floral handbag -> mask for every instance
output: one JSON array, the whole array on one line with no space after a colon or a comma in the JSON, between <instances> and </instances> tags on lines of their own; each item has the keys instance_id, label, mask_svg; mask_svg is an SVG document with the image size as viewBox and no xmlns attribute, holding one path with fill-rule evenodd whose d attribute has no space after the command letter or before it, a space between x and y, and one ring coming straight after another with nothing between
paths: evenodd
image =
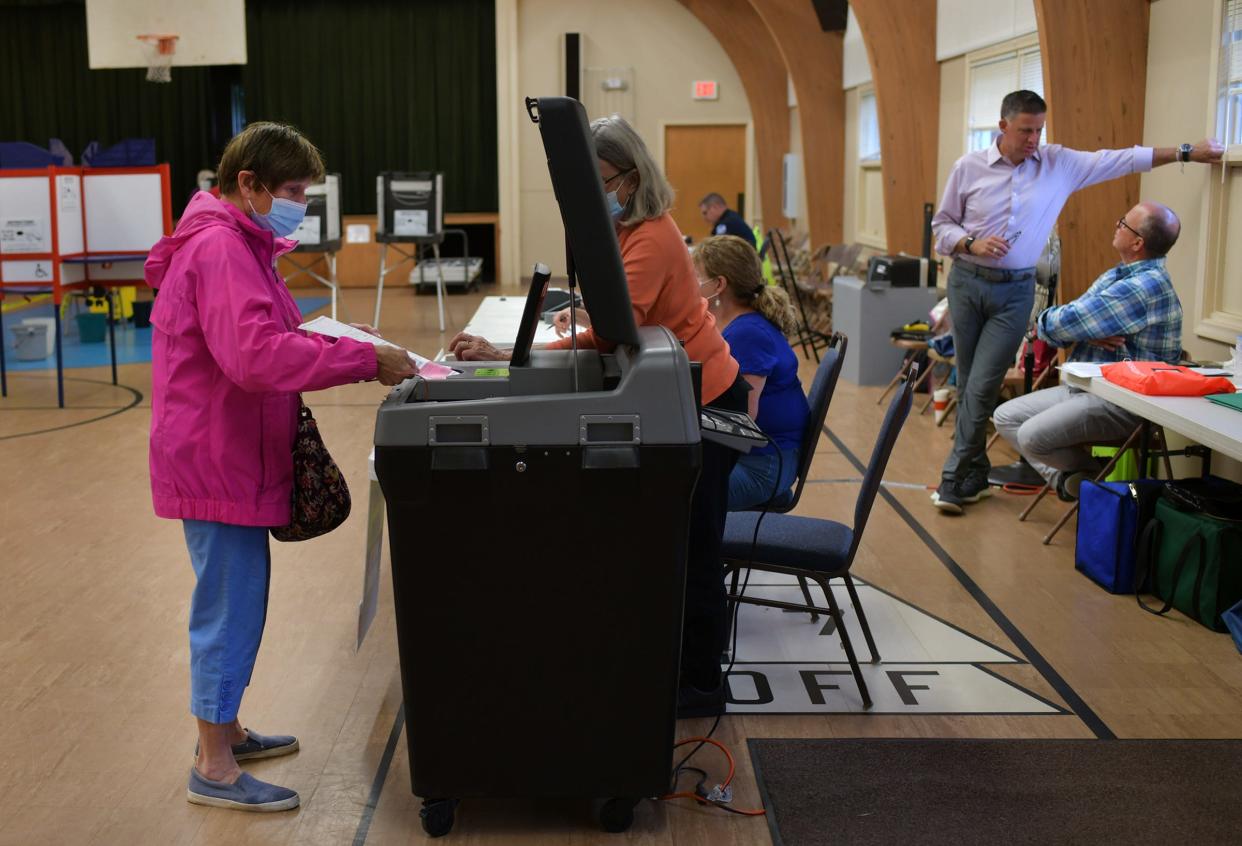
<instances>
[{"instance_id":1,"label":"floral handbag","mask_svg":"<svg viewBox=\"0 0 1242 846\"><path fill-rule=\"evenodd\" d=\"M351 500L345 479L323 443L315 420L307 406L300 401L297 432L293 449L293 480L291 521L287 526L270 528L271 535L278 541L302 541L328 533L343 523L350 514Z\"/></svg>"}]
</instances>

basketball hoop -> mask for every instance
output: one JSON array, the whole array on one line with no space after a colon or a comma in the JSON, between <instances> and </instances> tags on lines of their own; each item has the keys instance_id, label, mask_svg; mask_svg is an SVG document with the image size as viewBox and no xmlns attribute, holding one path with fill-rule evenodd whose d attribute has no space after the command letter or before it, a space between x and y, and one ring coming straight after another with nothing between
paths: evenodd
<instances>
[{"instance_id":1,"label":"basketball hoop","mask_svg":"<svg viewBox=\"0 0 1242 846\"><path fill-rule=\"evenodd\" d=\"M167 83L171 81L171 67L179 34L142 34L135 37L142 42L148 68L146 79L149 81Z\"/></svg>"}]
</instances>

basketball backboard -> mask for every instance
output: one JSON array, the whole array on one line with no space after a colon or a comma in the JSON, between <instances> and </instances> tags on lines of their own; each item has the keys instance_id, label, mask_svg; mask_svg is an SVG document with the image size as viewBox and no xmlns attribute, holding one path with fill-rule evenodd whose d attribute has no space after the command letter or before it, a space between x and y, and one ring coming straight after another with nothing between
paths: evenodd
<instances>
[{"instance_id":1,"label":"basketball backboard","mask_svg":"<svg viewBox=\"0 0 1242 846\"><path fill-rule=\"evenodd\" d=\"M247 63L245 0L86 0L89 68L94 69L135 68L148 66L147 54L138 36L151 33L170 33L178 36L172 63L173 67Z\"/></svg>"}]
</instances>

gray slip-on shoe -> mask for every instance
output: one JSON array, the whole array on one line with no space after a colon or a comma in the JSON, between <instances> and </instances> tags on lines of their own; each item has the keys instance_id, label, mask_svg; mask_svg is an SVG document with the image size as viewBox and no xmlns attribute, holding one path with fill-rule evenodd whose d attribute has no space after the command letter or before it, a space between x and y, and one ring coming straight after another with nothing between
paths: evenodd
<instances>
[{"instance_id":1,"label":"gray slip-on shoe","mask_svg":"<svg viewBox=\"0 0 1242 846\"><path fill-rule=\"evenodd\" d=\"M290 754L299 750L299 743L296 737L280 735L271 736L261 735L251 730L246 727L247 740L231 747L235 761L239 761L276 757ZM199 747L196 742L195 756L197 759Z\"/></svg>"},{"instance_id":2,"label":"gray slip-on shoe","mask_svg":"<svg viewBox=\"0 0 1242 846\"><path fill-rule=\"evenodd\" d=\"M231 784L206 779L195 768L191 768L187 790L187 800L192 804L233 809L252 812L278 812L298 807L300 800L298 793L290 789L263 782L244 772L240 776L237 781Z\"/></svg>"},{"instance_id":3,"label":"gray slip-on shoe","mask_svg":"<svg viewBox=\"0 0 1242 846\"><path fill-rule=\"evenodd\" d=\"M280 735L267 736L258 734L247 728L248 740L232 747L234 758L238 761L282 756L298 751L299 743L296 737Z\"/></svg>"}]
</instances>

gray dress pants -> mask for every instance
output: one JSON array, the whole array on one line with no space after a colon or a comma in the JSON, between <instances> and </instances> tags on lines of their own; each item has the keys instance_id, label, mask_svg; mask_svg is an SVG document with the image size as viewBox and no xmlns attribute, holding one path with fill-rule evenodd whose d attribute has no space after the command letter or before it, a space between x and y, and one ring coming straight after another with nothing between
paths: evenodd
<instances>
[{"instance_id":1,"label":"gray dress pants","mask_svg":"<svg viewBox=\"0 0 1242 846\"><path fill-rule=\"evenodd\" d=\"M1100 468L1090 455L1091 445L1127 438L1140 423L1138 418L1115 405L1085 391L1064 385L1041 390L1006 402L996 408L993 418L998 432L1050 482L1058 472L1096 471Z\"/></svg>"},{"instance_id":2,"label":"gray dress pants","mask_svg":"<svg viewBox=\"0 0 1242 846\"><path fill-rule=\"evenodd\" d=\"M954 261L948 280L948 301L953 324L958 402L954 446L942 469L942 480L961 482L970 479L986 479L991 467L986 454L986 425L995 407L1006 372L1012 366L1029 323L1035 284L1034 270L1006 273L975 268L964 261ZM985 273L998 278L1005 275L1017 277L1007 281L994 281L979 274Z\"/></svg>"}]
</instances>

